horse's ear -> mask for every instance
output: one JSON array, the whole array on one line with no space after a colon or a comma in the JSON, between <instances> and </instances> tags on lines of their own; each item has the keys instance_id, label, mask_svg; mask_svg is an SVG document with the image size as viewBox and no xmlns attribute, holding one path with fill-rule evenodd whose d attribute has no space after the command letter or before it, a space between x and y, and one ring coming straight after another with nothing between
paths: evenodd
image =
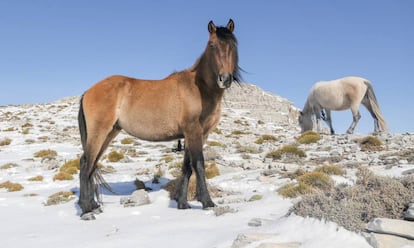
<instances>
[{"instance_id":1,"label":"horse's ear","mask_svg":"<svg viewBox=\"0 0 414 248\"><path fill-rule=\"evenodd\" d=\"M227 29L231 31L232 33L234 31L235 25L233 20L231 19L229 19L229 21L227 25Z\"/></svg>"},{"instance_id":2,"label":"horse's ear","mask_svg":"<svg viewBox=\"0 0 414 248\"><path fill-rule=\"evenodd\" d=\"M216 27L214 23L212 22L214 21L210 21L208 24L208 30L210 34L214 32L216 32Z\"/></svg>"}]
</instances>

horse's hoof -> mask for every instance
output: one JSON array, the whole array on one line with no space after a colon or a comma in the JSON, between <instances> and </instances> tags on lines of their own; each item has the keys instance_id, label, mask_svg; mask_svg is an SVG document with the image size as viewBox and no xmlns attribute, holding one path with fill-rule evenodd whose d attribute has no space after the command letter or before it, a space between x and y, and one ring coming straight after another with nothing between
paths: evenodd
<instances>
[{"instance_id":1,"label":"horse's hoof","mask_svg":"<svg viewBox=\"0 0 414 248\"><path fill-rule=\"evenodd\" d=\"M206 202L202 202L203 209L205 209L212 208L218 206L212 201L210 200Z\"/></svg>"},{"instance_id":2,"label":"horse's hoof","mask_svg":"<svg viewBox=\"0 0 414 248\"><path fill-rule=\"evenodd\" d=\"M177 209L188 209L192 207L186 202L184 203L177 203Z\"/></svg>"},{"instance_id":3,"label":"horse's hoof","mask_svg":"<svg viewBox=\"0 0 414 248\"><path fill-rule=\"evenodd\" d=\"M100 206L98 207L91 211L93 212L90 213L95 214L99 214L103 213L103 210Z\"/></svg>"},{"instance_id":4,"label":"horse's hoof","mask_svg":"<svg viewBox=\"0 0 414 248\"><path fill-rule=\"evenodd\" d=\"M89 221L90 220L94 220L96 219L93 212L88 212L81 215L81 220L85 220Z\"/></svg>"}]
</instances>

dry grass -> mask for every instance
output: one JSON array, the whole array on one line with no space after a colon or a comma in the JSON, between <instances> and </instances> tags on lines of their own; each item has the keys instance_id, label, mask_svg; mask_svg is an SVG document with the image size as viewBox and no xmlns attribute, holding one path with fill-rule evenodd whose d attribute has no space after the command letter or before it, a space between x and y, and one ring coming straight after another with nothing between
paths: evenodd
<instances>
[{"instance_id":1,"label":"dry grass","mask_svg":"<svg viewBox=\"0 0 414 248\"><path fill-rule=\"evenodd\" d=\"M68 202L76 198L73 192L69 191L60 191L62 192L58 192L49 196L47 201L43 204L46 206L48 206L60 204Z\"/></svg>"},{"instance_id":2,"label":"dry grass","mask_svg":"<svg viewBox=\"0 0 414 248\"><path fill-rule=\"evenodd\" d=\"M56 181L72 180L73 180L73 178L72 174L70 174L66 172L58 172L58 173L54 175L53 180Z\"/></svg>"},{"instance_id":3,"label":"dry grass","mask_svg":"<svg viewBox=\"0 0 414 248\"><path fill-rule=\"evenodd\" d=\"M35 153L34 152L34 157L39 158L53 158L57 156L57 152L54 150L48 149L44 149L46 150L41 150Z\"/></svg>"},{"instance_id":4,"label":"dry grass","mask_svg":"<svg viewBox=\"0 0 414 248\"><path fill-rule=\"evenodd\" d=\"M6 190L9 192L21 191L24 187L21 184L17 183L13 183L10 181L5 181L7 182L0 183L0 188L8 189Z\"/></svg>"},{"instance_id":5,"label":"dry grass","mask_svg":"<svg viewBox=\"0 0 414 248\"><path fill-rule=\"evenodd\" d=\"M134 143L134 139L130 137L126 137L124 138L119 142L122 144L133 144Z\"/></svg>"},{"instance_id":6,"label":"dry grass","mask_svg":"<svg viewBox=\"0 0 414 248\"><path fill-rule=\"evenodd\" d=\"M294 145L286 145L281 148L268 153L267 155L266 153L266 158L271 158L274 160L280 159L284 156L307 157L306 156L305 152L296 146Z\"/></svg>"},{"instance_id":7,"label":"dry grass","mask_svg":"<svg viewBox=\"0 0 414 248\"><path fill-rule=\"evenodd\" d=\"M366 168L363 168L358 171L356 184L352 186L344 185L339 185L334 188L324 190L320 190L311 194L302 195L302 200L298 202L291 208L291 212L301 216L307 216L335 222L347 229L353 231L363 231L367 222L376 217L399 219L403 218L403 211L414 198L414 175L407 176L400 178L394 178L379 176L375 175Z\"/></svg>"},{"instance_id":8,"label":"dry grass","mask_svg":"<svg viewBox=\"0 0 414 248\"><path fill-rule=\"evenodd\" d=\"M32 177L26 180L30 181L43 181L44 179L44 177L40 175Z\"/></svg>"},{"instance_id":9,"label":"dry grass","mask_svg":"<svg viewBox=\"0 0 414 248\"><path fill-rule=\"evenodd\" d=\"M210 179L219 175L220 175L220 172L218 167L215 161L206 161L205 164L205 175L207 179Z\"/></svg>"},{"instance_id":10,"label":"dry grass","mask_svg":"<svg viewBox=\"0 0 414 248\"><path fill-rule=\"evenodd\" d=\"M255 142L257 144L263 144L265 142L276 142L278 140L274 135L270 135L264 134L266 135L260 135L262 136L258 138Z\"/></svg>"},{"instance_id":11,"label":"dry grass","mask_svg":"<svg viewBox=\"0 0 414 248\"><path fill-rule=\"evenodd\" d=\"M108 161L111 162L118 162L124 158L125 157L124 153L115 151L111 151L107 156Z\"/></svg>"},{"instance_id":12,"label":"dry grass","mask_svg":"<svg viewBox=\"0 0 414 248\"><path fill-rule=\"evenodd\" d=\"M306 131L297 138L297 142L301 144L308 144L315 143L321 139L321 137L318 133L311 131Z\"/></svg>"},{"instance_id":13,"label":"dry grass","mask_svg":"<svg viewBox=\"0 0 414 248\"><path fill-rule=\"evenodd\" d=\"M358 142L360 146L362 151L377 151L382 150L382 143L377 137L371 136L367 136L365 137L360 139Z\"/></svg>"},{"instance_id":14,"label":"dry grass","mask_svg":"<svg viewBox=\"0 0 414 248\"><path fill-rule=\"evenodd\" d=\"M329 175L342 175L346 174L346 171L341 167L337 165L325 165L318 167L313 171L322 172Z\"/></svg>"},{"instance_id":15,"label":"dry grass","mask_svg":"<svg viewBox=\"0 0 414 248\"><path fill-rule=\"evenodd\" d=\"M77 174L77 173L80 168L80 159L79 158L71 160L65 162L65 164L61 166L59 171L65 173L72 174L70 175Z\"/></svg>"},{"instance_id":16,"label":"dry grass","mask_svg":"<svg viewBox=\"0 0 414 248\"><path fill-rule=\"evenodd\" d=\"M17 167L19 166L15 163L7 163L5 164L1 166L0 165L0 170L5 170Z\"/></svg>"},{"instance_id":17,"label":"dry grass","mask_svg":"<svg viewBox=\"0 0 414 248\"><path fill-rule=\"evenodd\" d=\"M0 140L0 146L4 146L9 145L11 144L12 140L8 138L3 138L5 139Z\"/></svg>"}]
</instances>

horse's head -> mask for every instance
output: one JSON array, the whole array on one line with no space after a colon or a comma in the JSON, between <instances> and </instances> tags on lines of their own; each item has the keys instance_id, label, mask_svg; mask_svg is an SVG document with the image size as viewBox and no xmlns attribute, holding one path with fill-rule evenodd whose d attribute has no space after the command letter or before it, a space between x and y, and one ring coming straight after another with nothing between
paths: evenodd
<instances>
[{"instance_id":1,"label":"horse's head","mask_svg":"<svg viewBox=\"0 0 414 248\"><path fill-rule=\"evenodd\" d=\"M210 34L206 52L210 54L209 58L210 58L209 64L210 64L214 71L217 83L220 88L230 88L232 81L239 81L238 53L237 48L237 41L233 33L234 29L234 23L231 18L226 26L227 27L216 27L212 20L208 24L208 30Z\"/></svg>"},{"instance_id":2,"label":"horse's head","mask_svg":"<svg viewBox=\"0 0 414 248\"><path fill-rule=\"evenodd\" d=\"M302 133L313 129L313 123L311 114L303 113L305 112L300 111L300 113L298 119L299 124L301 128L301 131Z\"/></svg>"}]
</instances>

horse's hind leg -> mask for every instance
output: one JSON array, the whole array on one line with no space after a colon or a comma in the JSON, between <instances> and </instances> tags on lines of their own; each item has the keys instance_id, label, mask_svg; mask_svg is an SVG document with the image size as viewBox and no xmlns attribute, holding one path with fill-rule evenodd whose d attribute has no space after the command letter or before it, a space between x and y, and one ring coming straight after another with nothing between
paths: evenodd
<instances>
[{"instance_id":1,"label":"horse's hind leg","mask_svg":"<svg viewBox=\"0 0 414 248\"><path fill-rule=\"evenodd\" d=\"M359 112L359 108L358 106L354 106L352 107L351 108L351 109L353 117L353 121L347 131L348 134L352 134L353 133L356 126L361 117L360 113Z\"/></svg>"},{"instance_id":2,"label":"horse's hind leg","mask_svg":"<svg viewBox=\"0 0 414 248\"><path fill-rule=\"evenodd\" d=\"M335 134L335 132L333 128L331 114L331 110L329 110L325 109L326 115L325 121L328 123L330 130L331 135Z\"/></svg>"},{"instance_id":3,"label":"horse's hind leg","mask_svg":"<svg viewBox=\"0 0 414 248\"><path fill-rule=\"evenodd\" d=\"M95 177L95 173L99 173L96 166L99 159L113 138L118 134L120 130L112 127L111 126L112 130L108 132L101 132L103 133L107 133L107 135L98 135L93 138L89 137L87 142L85 151L81 158L80 163L80 191L79 204L82 210L81 218L84 220L90 220L95 219L94 214L100 213L102 211L94 196L96 194L97 198L99 197L98 192L98 185L96 185Z\"/></svg>"}]
</instances>

